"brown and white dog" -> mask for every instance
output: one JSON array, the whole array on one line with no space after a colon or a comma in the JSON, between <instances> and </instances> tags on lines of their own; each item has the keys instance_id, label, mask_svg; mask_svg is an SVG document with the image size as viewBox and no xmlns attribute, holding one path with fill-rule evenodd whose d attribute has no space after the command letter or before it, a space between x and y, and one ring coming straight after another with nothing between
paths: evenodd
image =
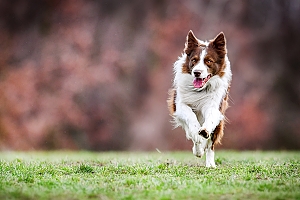
<instances>
[{"instance_id":1,"label":"brown and white dog","mask_svg":"<svg viewBox=\"0 0 300 200\"><path fill-rule=\"evenodd\" d=\"M170 96L167 102L171 116L173 116L174 122L176 127L180 126L185 130L187 139L191 139L194 144L192 150L194 155L201 158L206 151L206 167L215 167L214 154L214 145L220 143L223 136L225 117L224 113L228 106L228 94L232 77L229 60L227 56L226 40L223 32L219 33L214 40L206 41L202 41L196 38L191 30L187 36L183 54L174 64L174 73L175 75L172 89L170 89Z\"/></svg>"}]
</instances>

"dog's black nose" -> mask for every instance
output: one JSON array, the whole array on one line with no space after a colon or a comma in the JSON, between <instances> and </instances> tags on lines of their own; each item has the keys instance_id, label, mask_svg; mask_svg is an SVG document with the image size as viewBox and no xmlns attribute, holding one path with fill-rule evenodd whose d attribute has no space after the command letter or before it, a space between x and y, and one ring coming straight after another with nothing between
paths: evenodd
<instances>
[{"instance_id":1,"label":"dog's black nose","mask_svg":"<svg viewBox=\"0 0 300 200\"><path fill-rule=\"evenodd\" d=\"M201 73L200 71L194 71L194 75L196 78L200 77Z\"/></svg>"}]
</instances>

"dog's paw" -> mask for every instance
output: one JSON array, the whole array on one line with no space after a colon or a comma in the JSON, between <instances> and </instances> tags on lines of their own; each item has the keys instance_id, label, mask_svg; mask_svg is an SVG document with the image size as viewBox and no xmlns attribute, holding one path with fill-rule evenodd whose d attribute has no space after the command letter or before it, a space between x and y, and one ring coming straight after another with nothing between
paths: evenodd
<instances>
[{"instance_id":1,"label":"dog's paw","mask_svg":"<svg viewBox=\"0 0 300 200\"><path fill-rule=\"evenodd\" d=\"M201 158L204 154L205 153L203 148L201 148L199 144L195 143L194 144L194 145L192 149L193 154L197 157Z\"/></svg>"},{"instance_id":2,"label":"dog's paw","mask_svg":"<svg viewBox=\"0 0 300 200\"><path fill-rule=\"evenodd\" d=\"M200 129L201 126L200 125L198 122L196 123L197 122L190 124L188 131L189 129L189 135L190 135L192 140L197 143L201 142L200 140L202 139L200 138L198 133Z\"/></svg>"},{"instance_id":3,"label":"dog's paw","mask_svg":"<svg viewBox=\"0 0 300 200\"><path fill-rule=\"evenodd\" d=\"M216 168L215 162L213 161L209 161L207 162L206 160L206 167L211 168Z\"/></svg>"},{"instance_id":4,"label":"dog's paw","mask_svg":"<svg viewBox=\"0 0 300 200\"><path fill-rule=\"evenodd\" d=\"M205 129L200 129L198 133L200 135L207 139L208 139L210 135L208 131L204 128Z\"/></svg>"}]
</instances>

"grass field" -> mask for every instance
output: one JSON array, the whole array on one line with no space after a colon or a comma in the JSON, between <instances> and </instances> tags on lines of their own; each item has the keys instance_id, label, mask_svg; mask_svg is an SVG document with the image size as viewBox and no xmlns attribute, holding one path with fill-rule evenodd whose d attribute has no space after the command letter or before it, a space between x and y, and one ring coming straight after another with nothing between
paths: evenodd
<instances>
[{"instance_id":1,"label":"grass field","mask_svg":"<svg viewBox=\"0 0 300 200\"><path fill-rule=\"evenodd\" d=\"M116 152L98 153L82 152L0 152L0 199L279 199L300 199L300 152L290 152L284 151L272 152L250 151L243 152L229 151L217 151L216 156L217 169L204 168L204 158L200 159L193 156L191 152L154 152L150 153Z\"/></svg>"}]
</instances>

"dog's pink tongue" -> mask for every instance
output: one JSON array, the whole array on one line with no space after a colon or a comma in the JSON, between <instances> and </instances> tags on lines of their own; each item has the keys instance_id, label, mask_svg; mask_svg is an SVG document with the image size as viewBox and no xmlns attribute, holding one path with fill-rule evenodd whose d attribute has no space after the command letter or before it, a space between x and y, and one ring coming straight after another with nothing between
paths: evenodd
<instances>
[{"instance_id":1,"label":"dog's pink tongue","mask_svg":"<svg viewBox=\"0 0 300 200\"><path fill-rule=\"evenodd\" d=\"M197 88L201 88L204 84L204 83L203 79L199 78L195 78L193 82L194 87Z\"/></svg>"}]
</instances>

